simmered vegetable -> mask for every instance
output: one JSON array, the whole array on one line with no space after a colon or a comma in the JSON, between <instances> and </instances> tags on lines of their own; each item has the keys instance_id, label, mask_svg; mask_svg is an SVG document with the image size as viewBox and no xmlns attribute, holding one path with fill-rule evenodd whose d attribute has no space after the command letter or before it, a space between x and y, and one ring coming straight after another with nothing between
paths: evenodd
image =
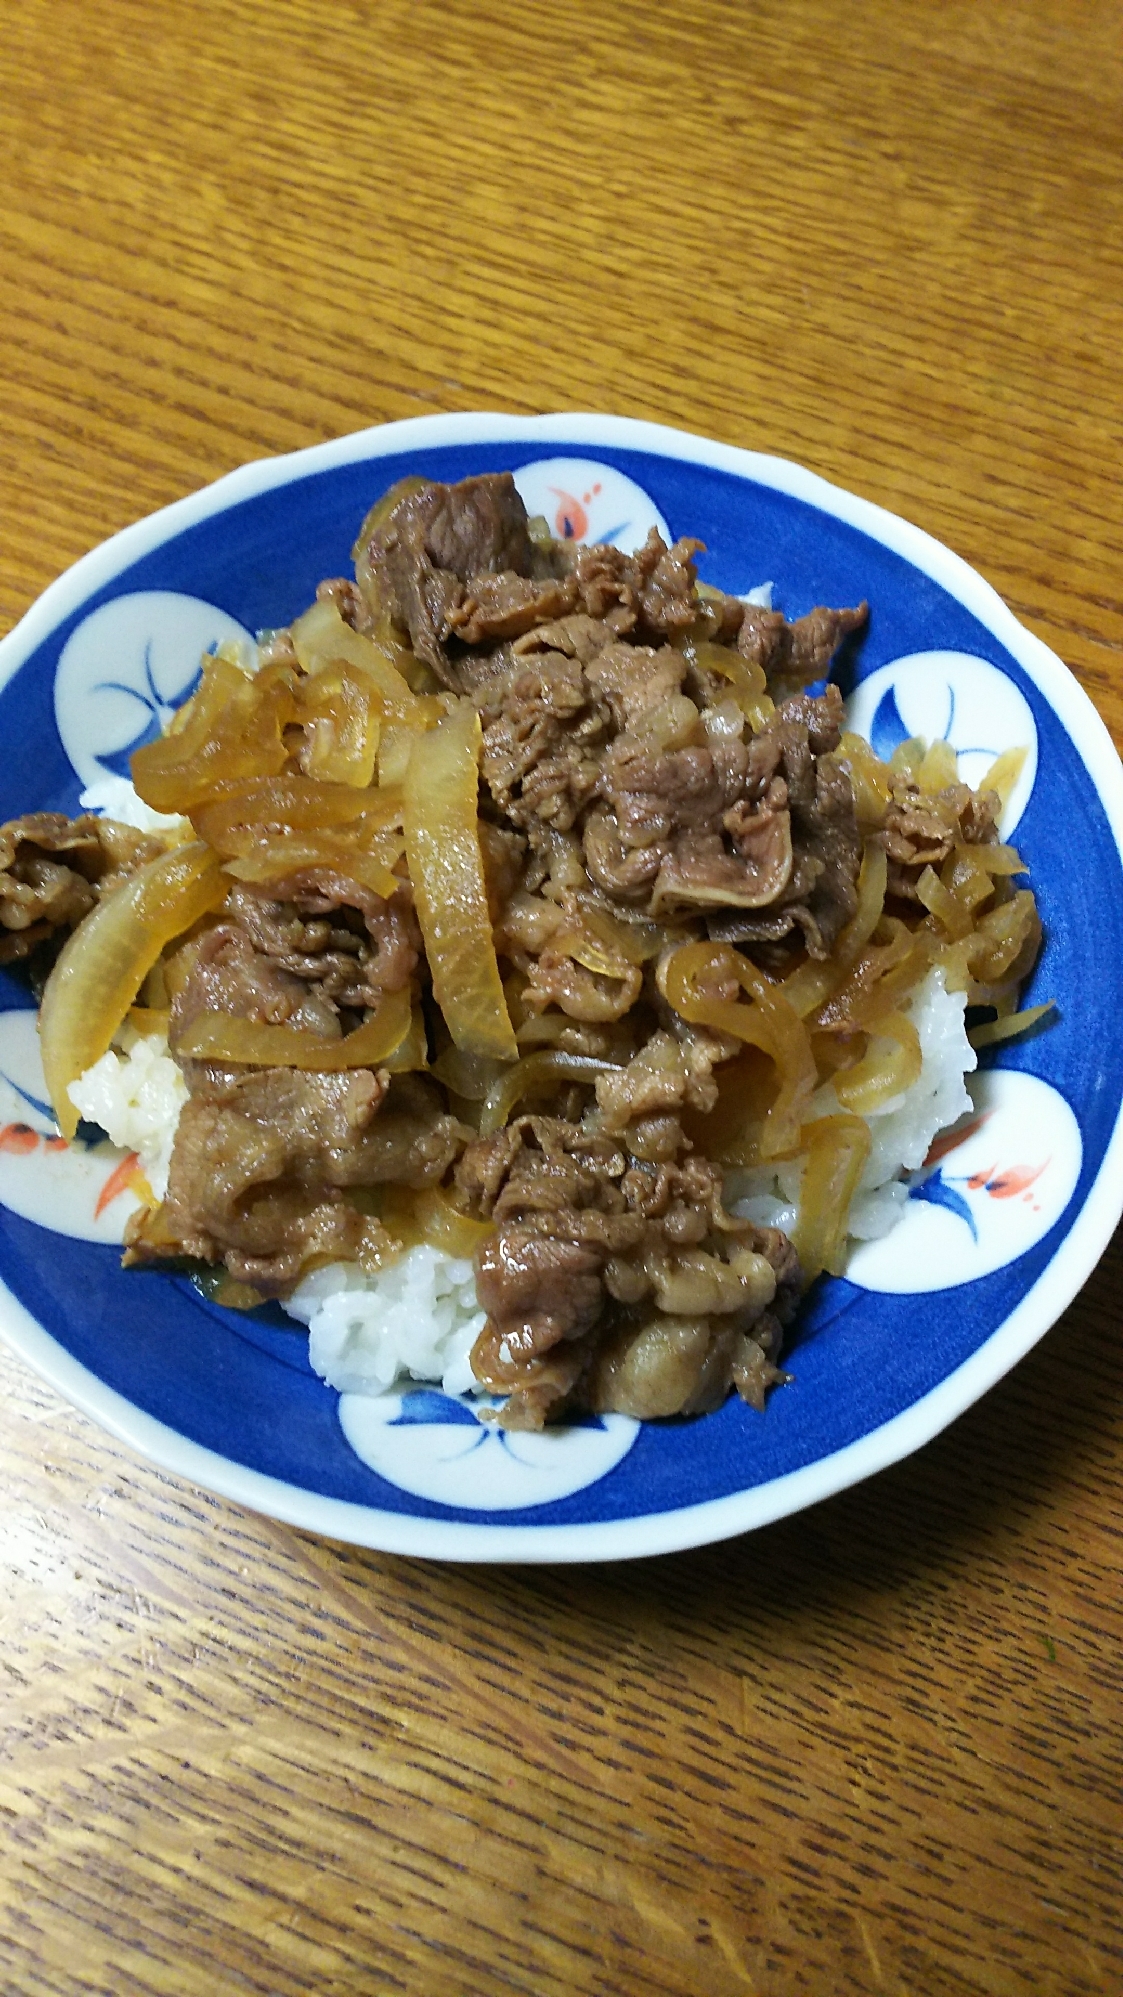
<instances>
[{"instance_id":1,"label":"simmered vegetable","mask_svg":"<svg viewBox=\"0 0 1123 1997\"><path fill-rule=\"evenodd\" d=\"M405 829L409 867L435 995L456 1046L464 1052L514 1061L518 1050L501 983L489 911L478 828L478 762L482 737L478 713L464 700L431 733L420 735L412 751L405 787Z\"/></svg>"},{"instance_id":2,"label":"simmered vegetable","mask_svg":"<svg viewBox=\"0 0 1123 1997\"><path fill-rule=\"evenodd\" d=\"M202 842L181 846L147 864L106 898L74 932L62 950L48 981L39 1016L42 1061L50 1099L64 1136L73 1137L79 1119L68 1093L69 1085L105 1053L164 946L221 903L229 889L214 856Z\"/></svg>"}]
</instances>

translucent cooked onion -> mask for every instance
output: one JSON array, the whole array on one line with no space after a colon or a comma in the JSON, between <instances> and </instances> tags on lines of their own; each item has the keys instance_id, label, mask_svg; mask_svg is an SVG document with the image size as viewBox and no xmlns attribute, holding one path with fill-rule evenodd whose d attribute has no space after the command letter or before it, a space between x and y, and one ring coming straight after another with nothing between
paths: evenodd
<instances>
[{"instance_id":1,"label":"translucent cooked onion","mask_svg":"<svg viewBox=\"0 0 1123 1997\"><path fill-rule=\"evenodd\" d=\"M972 977L980 984L998 984L1008 978L1028 951L1035 951L1040 935L1040 923L1033 894L1030 890L1018 890L1010 899L980 916L968 946L968 961Z\"/></svg>"},{"instance_id":2,"label":"translucent cooked onion","mask_svg":"<svg viewBox=\"0 0 1123 1997\"><path fill-rule=\"evenodd\" d=\"M958 768L956 752L946 740L938 739L930 744L915 770L915 779L921 791L933 796L958 781Z\"/></svg>"},{"instance_id":3,"label":"translucent cooked onion","mask_svg":"<svg viewBox=\"0 0 1123 1997\"><path fill-rule=\"evenodd\" d=\"M598 1075L610 1072L620 1072L620 1063L555 1050L539 1052L522 1057L492 1088L484 1100L479 1127L481 1136L488 1136L505 1126L513 1110L527 1095L570 1082L594 1083Z\"/></svg>"},{"instance_id":4,"label":"translucent cooked onion","mask_svg":"<svg viewBox=\"0 0 1123 1997\"><path fill-rule=\"evenodd\" d=\"M414 1004L409 1028L402 1040L382 1064L392 1074L425 1071L428 1067L428 1039L423 1012L420 1004Z\"/></svg>"},{"instance_id":5,"label":"translucent cooked onion","mask_svg":"<svg viewBox=\"0 0 1123 1997\"><path fill-rule=\"evenodd\" d=\"M849 772L859 825L865 829L883 826L892 797L892 772L875 754L864 738L849 732L843 732L838 750L833 753L833 760Z\"/></svg>"},{"instance_id":6,"label":"translucent cooked onion","mask_svg":"<svg viewBox=\"0 0 1123 1997\"><path fill-rule=\"evenodd\" d=\"M802 1134L806 1149L806 1160L802 1178L798 1218L791 1232L807 1284L825 1269L839 1274L844 1254L849 1210L870 1150L871 1138L868 1124L859 1114L823 1117L806 1126Z\"/></svg>"},{"instance_id":7,"label":"translucent cooked onion","mask_svg":"<svg viewBox=\"0 0 1123 1997\"><path fill-rule=\"evenodd\" d=\"M379 1204L379 1217L406 1248L424 1242L451 1255L470 1260L482 1243L493 1231L492 1224L474 1220L454 1206L447 1192L438 1187L415 1191L406 1187L390 1186L384 1189Z\"/></svg>"},{"instance_id":8,"label":"translucent cooked onion","mask_svg":"<svg viewBox=\"0 0 1123 1997\"><path fill-rule=\"evenodd\" d=\"M857 1064L834 1077L835 1093L844 1109L865 1116L884 1107L913 1084L920 1076L923 1060L916 1026L900 1011L887 1014L880 1020L868 1051Z\"/></svg>"},{"instance_id":9,"label":"translucent cooked onion","mask_svg":"<svg viewBox=\"0 0 1123 1997\"><path fill-rule=\"evenodd\" d=\"M306 746L300 759L308 777L362 789L372 784L380 735L382 701L367 675L346 662L335 663L313 679L298 683L296 691L298 719L306 731Z\"/></svg>"},{"instance_id":10,"label":"translucent cooked onion","mask_svg":"<svg viewBox=\"0 0 1123 1997\"><path fill-rule=\"evenodd\" d=\"M69 1086L104 1054L165 945L222 902L229 888L214 857L202 843L190 843L158 857L121 884L84 919L65 944L48 980L39 1015L42 1061L50 1099L64 1137L73 1137L79 1118L68 1096Z\"/></svg>"},{"instance_id":11,"label":"translucent cooked onion","mask_svg":"<svg viewBox=\"0 0 1123 1997\"><path fill-rule=\"evenodd\" d=\"M981 794L991 790L998 796L1002 811L1007 807L1028 756L1028 748L1020 747L1002 752L990 767L979 788Z\"/></svg>"},{"instance_id":12,"label":"translucent cooked onion","mask_svg":"<svg viewBox=\"0 0 1123 1997\"><path fill-rule=\"evenodd\" d=\"M206 1011L196 1016L173 1043L172 1051L178 1057L270 1067L286 1066L302 1070L333 1071L375 1066L386 1061L404 1041L411 1027L412 1011L409 990L386 994L371 1017L350 1035L329 1039L298 1028L261 1023L223 1012Z\"/></svg>"},{"instance_id":13,"label":"translucent cooked onion","mask_svg":"<svg viewBox=\"0 0 1123 1997\"><path fill-rule=\"evenodd\" d=\"M887 880L887 856L883 845L874 838L866 838L858 884L858 903L855 914L840 934L830 959L821 963L809 959L785 979L781 987L782 995L802 1019L817 1011L841 984L847 971L874 933L883 911Z\"/></svg>"},{"instance_id":14,"label":"translucent cooked onion","mask_svg":"<svg viewBox=\"0 0 1123 1997\"><path fill-rule=\"evenodd\" d=\"M861 952L845 980L810 1020L811 1029L842 1031L876 1030L878 1021L897 1007L905 996L918 984L935 959L944 960L937 936L924 930L913 932L897 917L884 917L875 931L873 942Z\"/></svg>"},{"instance_id":15,"label":"translucent cooked onion","mask_svg":"<svg viewBox=\"0 0 1123 1997\"><path fill-rule=\"evenodd\" d=\"M365 676L370 688L379 695L383 720L420 729L432 727L444 711L442 703L433 696L415 694L389 652L372 637L358 632L345 622L336 605L327 598L315 602L291 627L291 638L304 672L314 677L339 664L346 663Z\"/></svg>"},{"instance_id":16,"label":"translucent cooked onion","mask_svg":"<svg viewBox=\"0 0 1123 1997\"><path fill-rule=\"evenodd\" d=\"M775 714L775 704L767 692L767 682L764 670L760 665L746 659L734 649L704 639L688 642L683 651L689 662L724 678L732 684L734 698L754 733L758 733Z\"/></svg>"},{"instance_id":17,"label":"translucent cooked onion","mask_svg":"<svg viewBox=\"0 0 1123 1997\"><path fill-rule=\"evenodd\" d=\"M482 1102L510 1070L509 1065L491 1058L465 1054L456 1046L446 1047L432 1064L432 1071L436 1078L456 1095L468 1102Z\"/></svg>"},{"instance_id":18,"label":"translucent cooked onion","mask_svg":"<svg viewBox=\"0 0 1123 1997\"><path fill-rule=\"evenodd\" d=\"M289 757L283 730L296 719L295 673L283 663L264 668L252 679L227 659L216 657L206 660L200 689L179 711L169 734L136 750L131 759L132 781L140 797L157 811L183 814L211 797L219 785L279 774Z\"/></svg>"},{"instance_id":19,"label":"translucent cooked onion","mask_svg":"<svg viewBox=\"0 0 1123 1997\"><path fill-rule=\"evenodd\" d=\"M664 925L644 919L630 922L592 903L588 896L577 896L574 901L567 924L552 939L552 947L563 951L591 969L610 975L622 976L624 967L641 965L658 955L666 940Z\"/></svg>"},{"instance_id":20,"label":"translucent cooked onion","mask_svg":"<svg viewBox=\"0 0 1123 1997\"><path fill-rule=\"evenodd\" d=\"M489 910L478 827L478 762L482 738L480 717L468 701L462 701L432 732L419 735L411 757L405 787L405 831L410 873L436 999L455 1044L465 1053L515 1061L518 1051L501 984Z\"/></svg>"},{"instance_id":21,"label":"translucent cooked onion","mask_svg":"<svg viewBox=\"0 0 1123 1997\"><path fill-rule=\"evenodd\" d=\"M400 790L361 791L351 785L319 781L304 776L288 775L229 787L220 796L193 807L189 816L198 835L224 856L243 853L264 834L296 831L335 832L347 827L360 842L369 834L401 824L403 802Z\"/></svg>"},{"instance_id":22,"label":"translucent cooked onion","mask_svg":"<svg viewBox=\"0 0 1123 1997\"><path fill-rule=\"evenodd\" d=\"M265 840L249 852L225 861L225 871L235 879L265 885L313 868L327 868L343 875L387 900L403 885L392 870L403 848L402 838L387 837L378 851L365 851L331 834L295 835Z\"/></svg>"},{"instance_id":23,"label":"translucent cooked onion","mask_svg":"<svg viewBox=\"0 0 1123 1997\"><path fill-rule=\"evenodd\" d=\"M1055 1010L1056 1001L1050 1000L1043 1003L984 1022L969 1030L968 1037L971 1045L977 1049L1020 1036Z\"/></svg>"},{"instance_id":24,"label":"translucent cooked onion","mask_svg":"<svg viewBox=\"0 0 1123 1997\"><path fill-rule=\"evenodd\" d=\"M779 1085L777 1096L764 1121L760 1144L761 1158L777 1158L798 1149L800 1126L818 1077L806 1027L779 987L774 985L745 958L726 944L690 943L672 952L663 971L662 990L670 1005L684 1018L757 1047L774 1059ZM724 996L723 988L732 984L747 992L754 1002L747 1006Z\"/></svg>"}]
</instances>

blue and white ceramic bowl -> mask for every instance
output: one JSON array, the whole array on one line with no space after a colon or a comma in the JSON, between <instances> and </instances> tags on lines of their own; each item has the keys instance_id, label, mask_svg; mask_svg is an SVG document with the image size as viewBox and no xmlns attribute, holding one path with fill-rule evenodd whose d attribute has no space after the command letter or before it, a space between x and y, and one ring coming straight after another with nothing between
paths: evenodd
<instances>
[{"instance_id":1,"label":"blue and white ceramic bowl","mask_svg":"<svg viewBox=\"0 0 1123 1997\"><path fill-rule=\"evenodd\" d=\"M128 755L190 687L201 650L230 636L288 623L327 575L345 573L355 529L375 495L407 472L447 479L510 467L529 505L565 535L638 544L650 525L703 538L702 577L740 594L769 581L784 612L869 599L870 626L850 671L851 714L883 754L912 732L950 739L967 780L977 780L996 752L1019 743L1031 752L1005 821L1030 865L1048 939L1027 999L1056 999L1055 1024L982 1060L970 1122L916 1180L903 1222L813 1293L787 1351L793 1380L757 1415L736 1398L703 1420L642 1424L615 1417L540 1437L504 1436L437 1391L343 1403L309 1371L305 1338L274 1310L243 1317L208 1304L180 1277L118 1268L127 1165L103 1148L62 1145L45 1106L30 997L15 975L0 974L0 1328L13 1347L74 1402L167 1469L304 1528L391 1550L463 1560L586 1560L656 1553L735 1534L814 1502L918 1448L1002 1376L1057 1318L1101 1256L1123 1205L1118 1022L1123 1013L1123 774L1105 728L1070 674L963 562L918 530L792 465L642 423L591 416L458 415L406 421L244 469L116 536L57 581L0 648L0 820L38 807L74 811L85 785L128 768Z\"/></svg>"}]
</instances>

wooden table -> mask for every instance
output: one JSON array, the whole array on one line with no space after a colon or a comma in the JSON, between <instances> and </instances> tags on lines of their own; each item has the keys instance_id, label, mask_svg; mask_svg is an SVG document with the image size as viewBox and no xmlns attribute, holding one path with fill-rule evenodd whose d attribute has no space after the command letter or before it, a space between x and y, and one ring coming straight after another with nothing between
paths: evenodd
<instances>
[{"instance_id":1,"label":"wooden table","mask_svg":"<svg viewBox=\"0 0 1123 1997\"><path fill-rule=\"evenodd\" d=\"M805 1516L700 1554L592 1571L455 1570L354 1551L263 1520L162 1475L114 1444L4 1357L0 1989L20 1993L662 1993L1056 1997L1123 1989L1120 1875L1121 1401L1118 1244L1064 1320L1005 1385L911 1462ZM59 570L108 533L249 458L430 409L601 409L661 419L799 460L945 537L1067 661L1123 732L1120 457L1123 440L1123 61L1117 0L743 0L579 6L323 0L20 0L2 37L0 615L6 629Z\"/></svg>"}]
</instances>

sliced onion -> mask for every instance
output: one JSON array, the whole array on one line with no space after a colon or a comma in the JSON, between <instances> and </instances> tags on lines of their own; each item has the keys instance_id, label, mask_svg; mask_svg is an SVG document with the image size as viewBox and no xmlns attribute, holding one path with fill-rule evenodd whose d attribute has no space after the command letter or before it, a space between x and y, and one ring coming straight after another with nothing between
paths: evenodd
<instances>
[{"instance_id":1,"label":"sliced onion","mask_svg":"<svg viewBox=\"0 0 1123 1997\"><path fill-rule=\"evenodd\" d=\"M190 816L196 832L219 853L233 855L247 851L246 840L294 830L332 832L348 826L362 840L370 833L400 824L403 799L400 790L360 790L348 784L324 782L297 775L286 775L229 787L219 796L192 808Z\"/></svg>"},{"instance_id":2,"label":"sliced onion","mask_svg":"<svg viewBox=\"0 0 1123 1997\"><path fill-rule=\"evenodd\" d=\"M767 692L767 680L763 667L745 658L735 649L706 640L689 643L685 649L688 659L701 668L716 673L731 683L736 701L754 733L758 733L775 714L775 704Z\"/></svg>"},{"instance_id":3,"label":"sliced onion","mask_svg":"<svg viewBox=\"0 0 1123 1997\"><path fill-rule=\"evenodd\" d=\"M480 718L466 699L431 732L419 735L411 756L405 786L405 826L409 868L435 996L455 1044L465 1053L515 1060L518 1050L501 983L489 911L478 827L478 760L482 739Z\"/></svg>"},{"instance_id":4,"label":"sliced onion","mask_svg":"<svg viewBox=\"0 0 1123 1997\"><path fill-rule=\"evenodd\" d=\"M807 1284L824 1269L839 1273L845 1245L849 1210L870 1150L871 1136L867 1122L859 1115L823 1117L805 1126L802 1135L808 1153L802 1177L798 1218L791 1232Z\"/></svg>"},{"instance_id":5,"label":"sliced onion","mask_svg":"<svg viewBox=\"0 0 1123 1997\"><path fill-rule=\"evenodd\" d=\"M557 1050L524 1056L490 1090L483 1103L479 1127L481 1137L488 1137L505 1126L513 1110L524 1097L545 1087L554 1088L568 1081L594 1083L599 1073L620 1072L620 1063L572 1054Z\"/></svg>"},{"instance_id":6,"label":"sliced onion","mask_svg":"<svg viewBox=\"0 0 1123 1997\"><path fill-rule=\"evenodd\" d=\"M353 880L376 895L388 900L403 884L391 869L401 852L402 840L387 839L381 851L365 852L332 835L305 834L268 840L244 855L225 861L225 871L236 879L266 885L312 868L328 868Z\"/></svg>"},{"instance_id":7,"label":"sliced onion","mask_svg":"<svg viewBox=\"0 0 1123 1997\"><path fill-rule=\"evenodd\" d=\"M367 676L343 661L313 678L299 683L296 692L299 719L306 731L307 746L301 762L309 777L365 790L373 781L380 734L382 702Z\"/></svg>"},{"instance_id":8,"label":"sliced onion","mask_svg":"<svg viewBox=\"0 0 1123 1997\"><path fill-rule=\"evenodd\" d=\"M891 1012L878 1021L873 1044L857 1064L834 1077L835 1092L844 1109L865 1116L883 1107L913 1084L920 1076L923 1063L917 1027L902 1012ZM878 1039L890 1042L888 1048L875 1045Z\"/></svg>"},{"instance_id":9,"label":"sliced onion","mask_svg":"<svg viewBox=\"0 0 1123 1997\"><path fill-rule=\"evenodd\" d=\"M157 857L124 882L81 922L65 945L48 979L39 1018L42 1059L49 1095L63 1135L72 1138L80 1119L68 1093L70 1084L104 1054L165 945L224 900L229 888L212 853L199 841Z\"/></svg>"},{"instance_id":10,"label":"sliced onion","mask_svg":"<svg viewBox=\"0 0 1123 1997\"><path fill-rule=\"evenodd\" d=\"M887 856L883 845L871 837L866 839L858 885L858 904L855 914L842 931L829 960L819 963L809 959L783 981L781 988L784 997L802 1019L817 1011L841 984L846 971L872 936L882 915L887 883Z\"/></svg>"},{"instance_id":11,"label":"sliced onion","mask_svg":"<svg viewBox=\"0 0 1123 1997\"><path fill-rule=\"evenodd\" d=\"M392 1074L427 1071L428 1065L428 1039L423 1011L419 1004L414 1004L410 1026L403 1039L382 1065Z\"/></svg>"},{"instance_id":12,"label":"sliced onion","mask_svg":"<svg viewBox=\"0 0 1123 1997\"><path fill-rule=\"evenodd\" d=\"M474 1220L454 1206L447 1192L438 1187L415 1191L402 1186L388 1186L383 1189L379 1204L379 1217L407 1248L420 1243L427 1243L459 1258L470 1260L482 1243L494 1230L491 1224Z\"/></svg>"},{"instance_id":13,"label":"sliced onion","mask_svg":"<svg viewBox=\"0 0 1123 1997\"><path fill-rule=\"evenodd\" d=\"M1002 810L1007 807L1028 756L1028 749L1024 747L1010 749L1000 753L977 788L980 795L993 790L999 797Z\"/></svg>"},{"instance_id":14,"label":"sliced onion","mask_svg":"<svg viewBox=\"0 0 1123 1997\"><path fill-rule=\"evenodd\" d=\"M289 757L283 730L296 716L293 669L282 664L264 668L252 679L228 661L218 657L206 661L201 688L176 716L169 734L134 751L131 763L133 783L140 797L157 811L182 813L210 798L218 785L279 774Z\"/></svg>"},{"instance_id":15,"label":"sliced onion","mask_svg":"<svg viewBox=\"0 0 1123 1997\"><path fill-rule=\"evenodd\" d=\"M1016 1037L1027 1031L1055 1009L1056 1001L1051 1000L979 1025L969 1030L967 1038L972 1046L977 1049Z\"/></svg>"},{"instance_id":16,"label":"sliced onion","mask_svg":"<svg viewBox=\"0 0 1123 1997\"><path fill-rule=\"evenodd\" d=\"M206 1011L194 1017L172 1048L177 1057L272 1067L286 1066L307 1071L338 1071L379 1065L395 1052L410 1031L412 1011L408 988L386 995L370 1018L354 1032L342 1038L325 1038L298 1028L260 1023L222 1012Z\"/></svg>"},{"instance_id":17,"label":"sliced onion","mask_svg":"<svg viewBox=\"0 0 1123 1997\"><path fill-rule=\"evenodd\" d=\"M336 605L326 598L315 602L291 627L291 637L301 665L308 674L315 676L341 661L358 669L381 698L384 720L405 723L416 728L430 728L445 710L434 696L414 693L386 650L372 638L358 632L345 622Z\"/></svg>"},{"instance_id":18,"label":"sliced onion","mask_svg":"<svg viewBox=\"0 0 1123 1997\"><path fill-rule=\"evenodd\" d=\"M670 1005L687 1021L708 1026L761 1049L774 1060L780 1085L777 1097L765 1120L761 1141L762 1158L776 1158L797 1151L800 1125L818 1078L807 1029L779 986L775 986L744 957L728 946L698 942L681 946L669 957L662 975L662 990ZM735 982L756 1002L748 1006L717 995L715 987Z\"/></svg>"}]
</instances>

